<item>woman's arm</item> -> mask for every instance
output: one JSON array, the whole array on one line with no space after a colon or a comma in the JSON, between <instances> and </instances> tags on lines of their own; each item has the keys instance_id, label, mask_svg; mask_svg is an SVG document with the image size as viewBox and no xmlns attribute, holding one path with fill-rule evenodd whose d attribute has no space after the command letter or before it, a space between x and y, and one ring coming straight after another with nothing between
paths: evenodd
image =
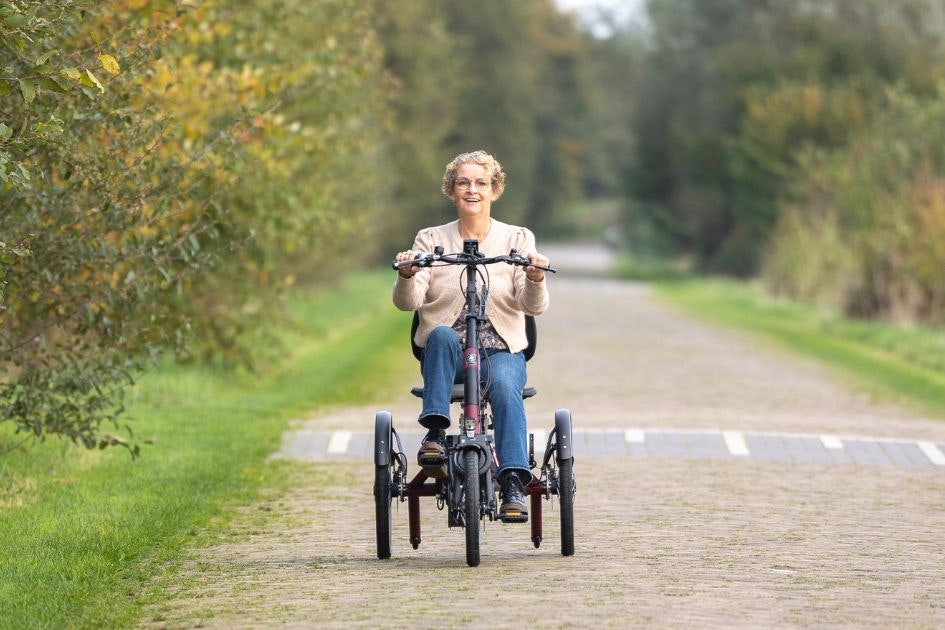
<instances>
[{"instance_id":1,"label":"woman's arm","mask_svg":"<svg viewBox=\"0 0 945 630\"><path fill-rule=\"evenodd\" d=\"M398 271L396 280L393 287L393 303L398 309L406 311L417 311L423 303L425 298L430 279L431 269L411 266L403 269L404 273ZM411 250L398 253L396 260L408 260L414 258L420 253L424 253L433 249L425 242L429 239L428 230L423 230L417 234Z\"/></svg>"}]
</instances>

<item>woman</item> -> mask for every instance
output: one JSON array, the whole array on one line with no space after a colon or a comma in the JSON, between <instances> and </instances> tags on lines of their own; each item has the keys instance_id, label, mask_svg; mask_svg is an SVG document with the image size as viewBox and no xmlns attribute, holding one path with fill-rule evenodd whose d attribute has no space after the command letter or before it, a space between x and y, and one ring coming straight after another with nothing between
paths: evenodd
<instances>
[{"instance_id":1,"label":"woman","mask_svg":"<svg viewBox=\"0 0 945 630\"><path fill-rule=\"evenodd\" d=\"M490 281L486 317L479 333L487 358L481 365L493 413L502 500L499 516L504 521L527 521L524 487L532 480L527 457L527 430L522 393L526 380L524 350L527 345L524 316L541 314L549 305L544 270L532 266L494 265L489 270ZM433 476L440 476L445 455L445 433L450 424L449 403L453 384L462 380L462 342L465 338L465 297L460 287L463 266L421 267L415 265L400 267L393 291L393 302L400 310L419 311L420 322L414 341L422 348L421 369L424 382L423 408L418 421L428 430L418 454L418 463ZM506 176L496 158L482 150L459 155L447 165L440 190L455 203L458 219L445 225L420 230L411 249L397 254L396 261L408 261L441 245L447 253L462 252L464 240L476 239L484 256L507 254L514 248L534 265L549 266L548 258L536 252L534 235L528 229L499 222L491 217L491 205L503 194Z\"/></svg>"}]
</instances>

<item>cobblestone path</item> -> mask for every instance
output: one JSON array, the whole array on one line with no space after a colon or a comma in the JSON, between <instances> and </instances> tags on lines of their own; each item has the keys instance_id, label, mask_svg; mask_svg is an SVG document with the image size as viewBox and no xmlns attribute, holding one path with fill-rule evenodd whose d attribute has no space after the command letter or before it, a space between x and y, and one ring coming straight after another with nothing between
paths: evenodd
<instances>
[{"instance_id":1,"label":"cobblestone path","mask_svg":"<svg viewBox=\"0 0 945 630\"><path fill-rule=\"evenodd\" d=\"M408 545L406 506L395 514L393 559L375 559L371 459L359 451L378 408L390 409L399 430L415 433L416 401L408 396L300 421L279 456L300 461L292 493L246 508L227 541L199 550L170 587L174 600L148 610L148 627L723 627L945 627L945 461L945 423L876 399L832 371L767 346L751 336L711 327L680 316L653 298L645 287L570 273L600 251L547 250L562 272L551 280L552 309L539 319L539 348L528 375L540 393L527 404L531 431L550 430L555 408L570 407L585 450L576 456L576 556L559 556L556 506L545 503L545 539L539 550L532 547L527 526L485 524L481 567L465 567L463 530L450 530L432 502L423 503L423 542L416 552ZM405 348L405 367L414 361Z\"/></svg>"}]
</instances>

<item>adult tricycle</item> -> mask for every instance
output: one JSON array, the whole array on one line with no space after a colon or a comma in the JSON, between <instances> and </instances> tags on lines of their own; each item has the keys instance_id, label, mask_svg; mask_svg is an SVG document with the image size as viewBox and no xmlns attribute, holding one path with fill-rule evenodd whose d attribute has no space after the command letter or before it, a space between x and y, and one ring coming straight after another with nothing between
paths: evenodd
<instances>
[{"instance_id":1,"label":"adult tricycle","mask_svg":"<svg viewBox=\"0 0 945 630\"><path fill-rule=\"evenodd\" d=\"M445 475L431 477L422 468L408 481L408 461L389 412L381 411L376 414L374 445L377 556L382 560L391 557L392 535L392 503L395 499L408 504L410 542L415 550L421 542L420 515L420 497L435 497L438 510L446 509L448 526L465 528L466 560L469 567L480 564L480 536L483 519L498 520L496 489L497 462L487 387L480 379L479 324L484 321L488 294L488 265L499 263L528 266L532 263L513 249L508 255L486 257L479 252L477 240L466 240L461 253L447 254L438 246L432 254L424 254L413 260L392 264L395 269L405 265L433 266L440 265L465 265L467 315L464 348L464 380L453 388L451 402L462 403L458 433L446 436ZM535 474L534 434L529 434L529 465L533 472L525 492L530 498L531 520L531 539L536 549L542 541L542 501L558 495L561 523L561 554L567 556L574 554L574 497L576 490L573 469L571 414L566 408L555 412L554 427L549 433L540 468ZM536 338L534 318L526 317L527 348L524 352L527 361L534 354ZM414 354L419 360L421 350L412 342L419 318L415 312L410 336ZM527 386L523 391L523 399L535 395L536 389ZM422 397L424 389L416 387L411 390L415 396ZM481 294L477 286L482 279Z\"/></svg>"}]
</instances>

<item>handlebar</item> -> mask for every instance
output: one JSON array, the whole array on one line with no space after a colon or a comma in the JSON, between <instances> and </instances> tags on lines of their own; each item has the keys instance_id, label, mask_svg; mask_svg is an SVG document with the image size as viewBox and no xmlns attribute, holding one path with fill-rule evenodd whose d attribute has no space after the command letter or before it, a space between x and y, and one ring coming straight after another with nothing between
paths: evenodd
<instances>
[{"instance_id":1,"label":"handlebar","mask_svg":"<svg viewBox=\"0 0 945 630\"><path fill-rule=\"evenodd\" d=\"M486 265L503 262L524 267L532 267L553 273L557 273L555 269L545 266L532 264L529 259L517 253L515 249L511 250L509 254L490 257L486 257L478 253L474 254L464 253L444 254L441 247L437 247L434 253L423 253L412 260L397 262L392 262L392 268L397 271L402 267L415 265L422 268L437 265L456 265L475 266Z\"/></svg>"}]
</instances>

